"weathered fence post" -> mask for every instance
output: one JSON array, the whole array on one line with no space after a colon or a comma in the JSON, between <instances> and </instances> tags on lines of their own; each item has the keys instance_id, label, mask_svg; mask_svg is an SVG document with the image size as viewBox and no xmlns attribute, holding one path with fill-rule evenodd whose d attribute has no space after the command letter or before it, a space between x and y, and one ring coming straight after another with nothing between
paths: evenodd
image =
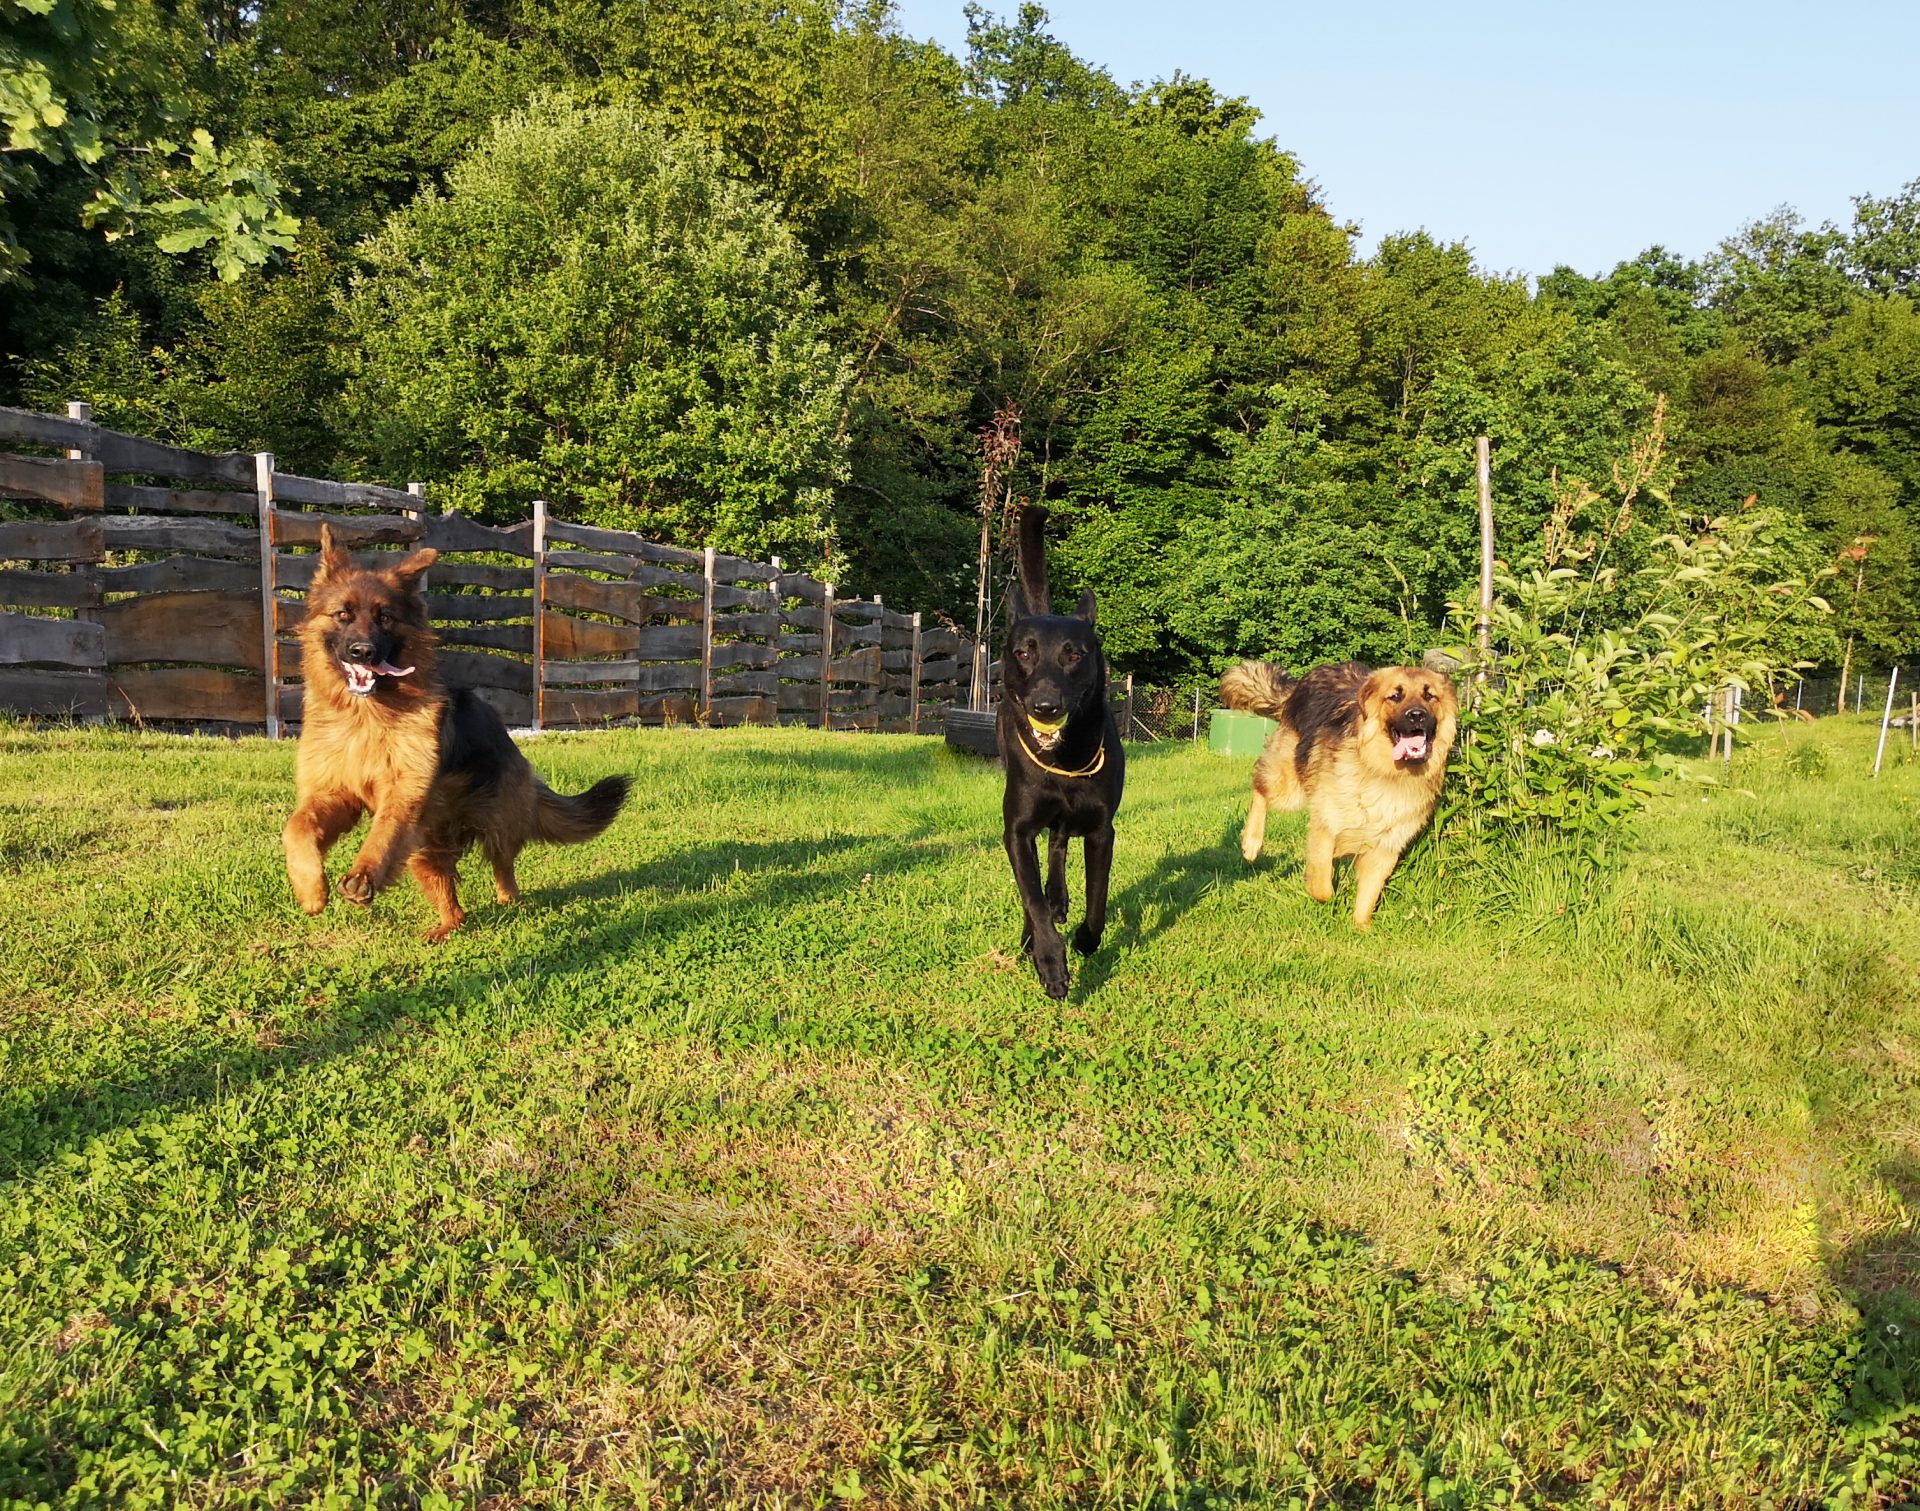
<instances>
[{"instance_id":1,"label":"weathered fence post","mask_svg":"<svg viewBox=\"0 0 1920 1511\"><path fill-rule=\"evenodd\" d=\"M533 518L532 550L533 554L532 602L534 631L532 645L532 730L539 731L544 728L544 646L545 588L547 545L547 507L544 499L535 499L532 504Z\"/></svg>"},{"instance_id":2,"label":"weathered fence post","mask_svg":"<svg viewBox=\"0 0 1920 1511\"><path fill-rule=\"evenodd\" d=\"M407 483L407 493L422 502L419 507L407 507L401 511L405 517L417 523L424 524L424 497L425 483L417 481ZM424 594L428 591L429 572L419 578L420 591Z\"/></svg>"},{"instance_id":3,"label":"weathered fence post","mask_svg":"<svg viewBox=\"0 0 1920 1511\"><path fill-rule=\"evenodd\" d=\"M703 556L703 573L704 579L702 617L703 627L701 656L700 717L711 724L713 652L714 648L715 570L716 550L710 545L706 545Z\"/></svg>"},{"instance_id":4,"label":"weathered fence post","mask_svg":"<svg viewBox=\"0 0 1920 1511\"><path fill-rule=\"evenodd\" d=\"M66 406L67 415L70 419L84 423L92 423L92 405L86 401L69 401ZM69 447L64 453L69 460L91 460L90 453L83 449Z\"/></svg>"},{"instance_id":5,"label":"weathered fence post","mask_svg":"<svg viewBox=\"0 0 1920 1511\"><path fill-rule=\"evenodd\" d=\"M1134 677L1132 673L1128 673L1125 680L1125 694L1123 708L1123 719L1122 740L1134 737Z\"/></svg>"},{"instance_id":6,"label":"weathered fence post","mask_svg":"<svg viewBox=\"0 0 1920 1511\"><path fill-rule=\"evenodd\" d=\"M772 637L775 679L771 713L767 726L777 728L780 723L780 702L778 672L779 649L782 630L781 618L784 612L785 595L782 591L779 579L784 572L783 558L775 554L770 563L774 573L774 581L769 585L773 596L774 629Z\"/></svg>"},{"instance_id":7,"label":"weathered fence post","mask_svg":"<svg viewBox=\"0 0 1920 1511\"><path fill-rule=\"evenodd\" d=\"M918 735L921 667L922 613L916 612L912 614L910 664L910 733Z\"/></svg>"},{"instance_id":8,"label":"weathered fence post","mask_svg":"<svg viewBox=\"0 0 1920 1511\"><path fill-rule=\"evenodd\" d=\"M834 614L836 598L835 585L829 582L825 587L823 608L821 650L821 729L830 729L831 695Z\"/></svg>"},{"instance_id":9,"label":"weathered fence post","mask_svg":"<svg viewBox=\"0 0 1920 1511\"><path fill-rule=\"evenodd\" d=\"M92 407L89 401L68 401L66 408L68 417L73 420L90 424L92 419ZM76 621L97 623L101 621L97 610L89 608L78 608L73 611ZM91 453L83 448L67 448L64 455L70 460L87 461L92 459Z\"/></svg>"},{"instance_id":10,"label":"weathered fence post","mask_svg":"<svg viewBox=\"0 0 1920 1511\"><path fill-rule=\"evenodd\" d=\"M255 453L255 474L261 580L261 605L263 624L263 678L265 685L267 738L277 740L281 735L279 696L274 509L274 484L275 458L271 452Z\"/></svg>"},{"instance_id":11,"label":"weathered fence post","mask_svg":"<svg viewBox=\"0 0 1920 1511\"><path fill-rule=\"evenodd\" d=\"M1920 753L1920 693L1910 693L1910 713L1909 718L1910 752Z\"/></svg>"}]
</instances>

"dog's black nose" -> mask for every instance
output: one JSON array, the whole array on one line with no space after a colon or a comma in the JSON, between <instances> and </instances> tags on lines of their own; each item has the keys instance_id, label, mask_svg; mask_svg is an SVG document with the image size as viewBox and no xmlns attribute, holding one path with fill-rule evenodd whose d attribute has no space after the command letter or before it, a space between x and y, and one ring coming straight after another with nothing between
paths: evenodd
<instances>
[{"instance_id":1,"label":"dog's black nose","mask_svg":"<svg viewBox=\"0 0 1920 1511\"><path fill-rule=\"evenodd\" d=\"M364 641L350 642L346 647L346 653L349 658L360 661L367 661L373 658L374 648L370 642Z\"/></svg>"},{"instance_id":2,"label":"dog's black nose","mask_svg":"<svg viewBox=\"0 0 1920 1511\"><path fill-rule=\"evenodd\" d=\"M1430 711L1424 707L1416 706L1405 713L1402 717L1402 727L1418 732L1430 732L1433 726L1433 719Z\"/></svg>"},{"instance_id":3,"label":"dog's black nose","mask_svg":"<svg viewBox=\"0 0 1920 1511\"><path fill-rule=\"evenodd\" d=\"M1052 720L1060 715L1063 705L1058 698L1045 696L1032 699L1029 705L1033 713L1043 719Z\"/></svg>"}]
</instances>

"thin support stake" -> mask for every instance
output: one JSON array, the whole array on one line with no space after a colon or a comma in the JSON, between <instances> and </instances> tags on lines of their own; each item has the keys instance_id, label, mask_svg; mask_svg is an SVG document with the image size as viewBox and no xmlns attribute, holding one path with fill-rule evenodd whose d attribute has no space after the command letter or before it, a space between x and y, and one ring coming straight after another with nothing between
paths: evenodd
<instances>
[{"instance_id":1,"label":"thin support stake","mask_svg":"<svg viewBox=\"0 0 1920 1511\"><path fill-rule=\"evenodd\" d=\"M1478 493L1481 558L1479 615L1477 626L1478 657L1480 665L1477 680L1484 680L1490 655L1490 628L1493 597L1494 531L1490 474L1490 437L1483 435L1476 437L1476 476Z\"/></svg>"},{"instance_id":2,"label":"thin support stake","mask_svg":"<svg viewBox=\"0 0 1920 1511\"><path fill-rule=\"evenodd\" d=\"M1890 673L1887 693L1879 739L1877 746L1873 774L1876 779L1880 773L1898 673L1898 668L1894 667Z\"/></svg>"}]
</instances>

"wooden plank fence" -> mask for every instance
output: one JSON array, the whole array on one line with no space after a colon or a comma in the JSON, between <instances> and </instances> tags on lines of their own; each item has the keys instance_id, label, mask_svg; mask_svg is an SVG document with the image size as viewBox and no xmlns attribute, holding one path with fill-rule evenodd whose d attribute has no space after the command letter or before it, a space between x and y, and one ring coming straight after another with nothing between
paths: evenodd
<instances>
[{"instance_id":1,"label":"wooden plank fence","mask_svg":"<svg viewBox=\"0 0 1920 1511\"><path fill-rule=\"evenodd\" d=\"M501 528L427 510L425 492L280 473L271 454L197 453L95 426L84 403L63 417L0 407L0 445L62 454L0 454L0 556L0 708L25 714L261 727L276 737L301 718L298 628L323 526L359 554L431 546L441 553L425 584L447 683L473 689L515 726L580 727L618 722L736 724L808 723L828 728L939 734L947 709L968 705L974 656L962 634L783 567L555 518L540 500L526 522Z\"/></svg>"}]
</instances>

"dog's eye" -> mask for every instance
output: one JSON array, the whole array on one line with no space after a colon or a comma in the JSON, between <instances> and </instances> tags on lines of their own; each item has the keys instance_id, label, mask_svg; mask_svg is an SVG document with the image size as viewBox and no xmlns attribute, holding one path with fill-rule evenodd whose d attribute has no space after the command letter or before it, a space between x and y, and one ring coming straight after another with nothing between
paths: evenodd
<instances>
[{"instance_id":1,"label":"dog's eye","mask_svg":"<svg viewBox=\"0 0 1920 1511\"><path fill-rule=\"evenodd\" d=\"M1401 689L1395 689L1389 695L1390 701L1397 703L1403 702L1405 692Z\"/></svg>"},{"instance_id":2,"label":"dog's eye","mask_svg":"<svg viewBox=\"0 0 1920 1511\"><path fill-rule=\"evenodd\" d=\"M390 614L386 610L382 610L376 613L376 623L383 628L388 627L392 622Z\"/></svg>"},{"instance_id":3,"label":"dog's eye","mask_svg":"<svg viewBox=\"0 0 1920 1511\"><path fill-rule=\"evenodd\" d=\"M336 620L342 623L347 623L352 619L353 615L351 609L344 608L337 611L334 616Z\"/></svg>"},{"instance_id":4,"label":"dog's eye","mask_svg":"<svg viewBox=\"0 0 1920 1511\"><path fill-rule=\"evenodd\" d=\"M1016 653L1017 658L1023 663L1031 661L1035 653L1033 645L1025 644L1017 648Z\"/></svg>"}]
</instances>

